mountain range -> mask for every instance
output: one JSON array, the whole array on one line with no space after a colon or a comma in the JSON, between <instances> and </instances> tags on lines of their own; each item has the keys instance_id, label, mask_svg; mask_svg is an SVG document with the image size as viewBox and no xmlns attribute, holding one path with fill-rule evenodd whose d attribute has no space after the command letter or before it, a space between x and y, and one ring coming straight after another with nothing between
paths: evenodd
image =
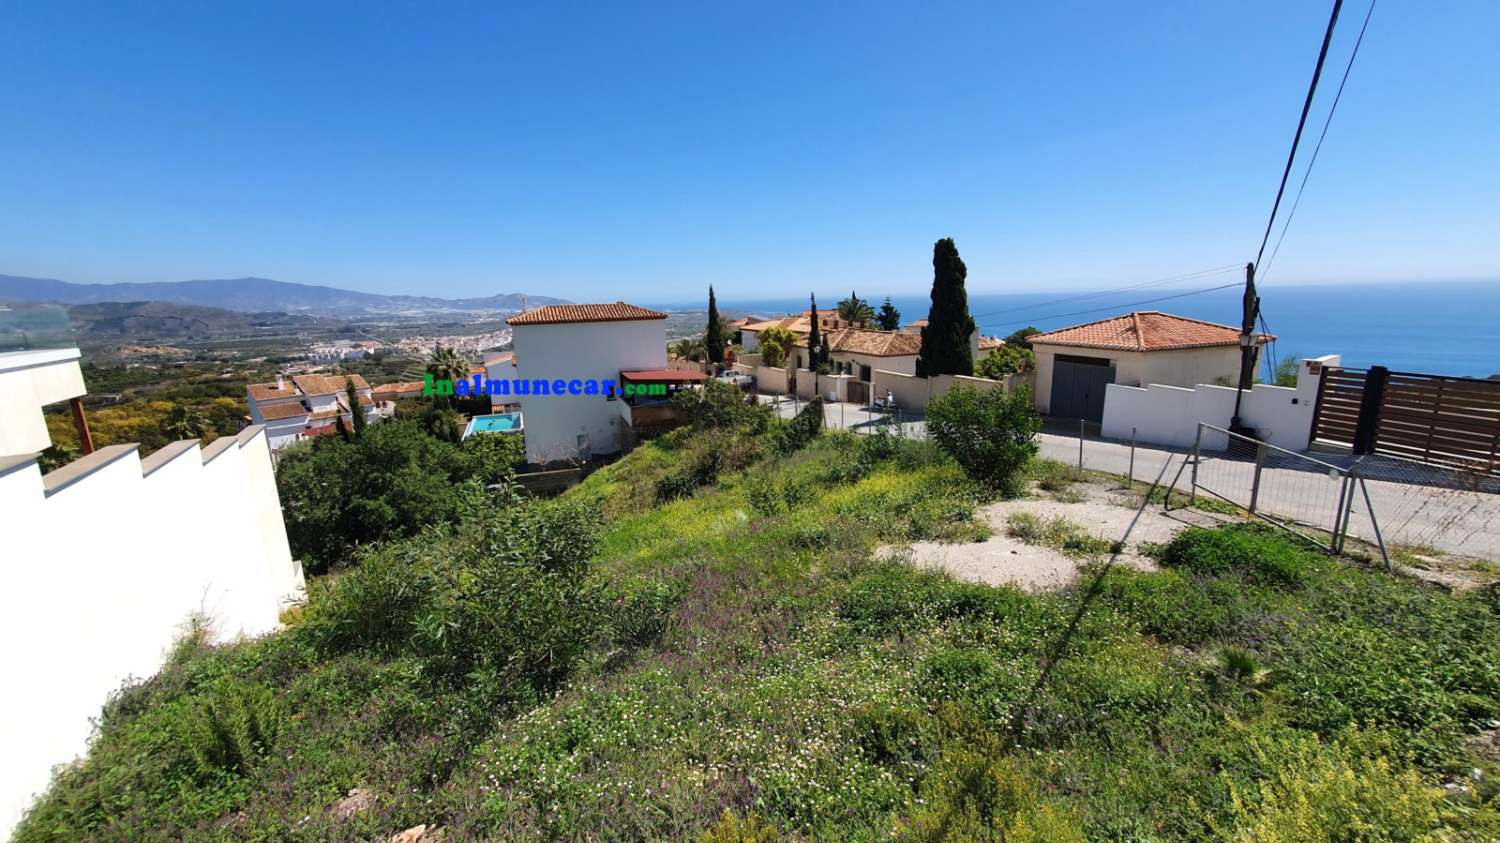
<instances>
[{"instance_id":1,"label":"mountain range","mask_svg":"<svg viewBox=\"0 0 1500 843\"><path fill-rule=\"evenodd\" d=\"M437 297L377 294L251 277L234 279L196 280L171 282L81 284L52 279L0 275L0 301L49 302L73 305L112 302L157 301L254 313L276 311L301 314L348 317L413 316L518 312L525 306L566 303L564 299L515 293L505 293L479 298L446 299Z\"/></svg>"}]
</instances>

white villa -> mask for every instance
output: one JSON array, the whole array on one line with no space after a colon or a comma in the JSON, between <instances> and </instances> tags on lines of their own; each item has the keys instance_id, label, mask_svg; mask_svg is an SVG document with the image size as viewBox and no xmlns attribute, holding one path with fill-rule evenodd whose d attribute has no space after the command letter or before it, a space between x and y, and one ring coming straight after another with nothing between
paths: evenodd
<instances>
[{"instance_id":1,"label":"white villa","mask_svg":"<svg viewBox=\"0 0 1500 843\"><path fill-rule=\"evenodd\" d=\"M298 375L288 379L280 375L274 383L248 384L247 389L252 424L265 425L271 449L279 449L304 438L335 433L339 416L347 426L352 426L353 420L348 400L346 376L330 375ZM375 422L381 418L381 411L370 386L361 375L347 375L354 382L357 400L368 421Z\"/></svg>"},{"instance_id":2,"label":"white villa","mask_svg":"<svg viewBox=\"0 0 1500 843\"><path fill-rule=\"evenodd\" d=\"M667 369L665 313L618 302L610 304L550 305L509 318L513 334L514 356L493 360L485 369L491 378L512 377L533 383L582 380L664 384L674 389L706 378L702 372ZM519 403L525 419L524 433L528 461L540 464L568 460L583 460L621 450L640 429L661 427L673 423L664 401L627 400L624 396L557 394L515 395L505 400Z\"/></svg>"},{"instance_id":3,"label":"white villa","mask_svg":"<svg viewBox=\"0 0 1500 843\"><path fill-rule=\"evenodd\" d=\"M178 441L142 458L135 443L92 449L80 399L85 393L78 348L0 352L0 530L5 536L6 611L0 614L0 672L25 690L7 693L0 728L5 757L0 766L0 833L8 833L35 796L47 787L52 768L84 752L102 701L129 677L151 676L192 615L203 615L221 640L275 630L283 607L303 595L302 567L291 558L274 480L266 429L258 424L201 448L197 439ZM43 412L47 405L71 402L85 456L44 474L37 455L52 444Z\"/></svg>"}]
</instances>

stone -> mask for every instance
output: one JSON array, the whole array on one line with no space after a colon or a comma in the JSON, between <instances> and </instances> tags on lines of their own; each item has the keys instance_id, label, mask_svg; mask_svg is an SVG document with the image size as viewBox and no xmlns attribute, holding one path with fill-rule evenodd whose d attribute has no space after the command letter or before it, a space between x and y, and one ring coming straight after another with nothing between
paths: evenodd
<instances>
[{"instance_id":1,"label":"stone","mask_svg":"<svg viewBox=\"0 0 1500 843\"><path fill-rule=\"evenodd\" d=\"M347 795L332 807L331 812L338 819L343 820L368 810L374 802L374 795L364 788L356 787L349 791Z\"/></svg>"}]
</instances>

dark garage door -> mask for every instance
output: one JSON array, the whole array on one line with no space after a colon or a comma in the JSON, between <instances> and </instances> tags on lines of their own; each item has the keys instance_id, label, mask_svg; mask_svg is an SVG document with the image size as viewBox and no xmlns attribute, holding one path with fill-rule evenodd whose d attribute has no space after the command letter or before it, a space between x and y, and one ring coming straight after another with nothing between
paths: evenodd
<instances>
[{"instance_id":1,"label":"dark garage door","mask_svg":"<svg viewBox=\"0 0 1500 843\"><path fill-rule=\"evenodd\" d=\"M1102 420L1106 385L1114 382L1115 368L1104 358L1081 358L1065 359L1060 356L1054 362L1050 406L1050 414L1058 417L1084 419L1097 422Z\"/></svg>"}]
</instances>

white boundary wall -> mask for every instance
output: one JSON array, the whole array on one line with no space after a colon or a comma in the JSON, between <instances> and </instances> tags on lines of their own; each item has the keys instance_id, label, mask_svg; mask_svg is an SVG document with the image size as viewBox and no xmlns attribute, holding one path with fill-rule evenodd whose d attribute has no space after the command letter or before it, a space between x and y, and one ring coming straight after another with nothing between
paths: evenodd
<instances>
[{"instance_id":1,"label":"white boundary wall","mask_svg":"<svg viewBox=\"0 0 1500 843\"><path fill-rule=\"evenodd\" d=\"M1204 384L1189 388L1151 384L1141 388L1111 384L1107 386L1101 433L1105 438L1130 439L1133 431L1138 442L1185 448L1192 446L1200 422L1228 429L1234 411L1236 388ZM1307 447L1322 367L1339 365L1342 357L1331 355L1301 360L1296 388L1257 384L1241 396L1240 419L1269 444L1297 452ZM1203 443L1206 448L1223 448L1223 441Z\"/></svg>"},{"instance_id":2,"label":"white boundary wall","mask_svg":"<svg viewBox=\"0 0 1500 843\"><path fill-rule=\"evenodd\" d=\"M877 369L872 375L872 398L881 399L890 391L898 408L910 411L923 411L932 399L942 396L958 385L982 391L989 391L999 388L1007 391L1027 381L1023 376L1013 383L1009 375L1004 382L984 378L956 375L937 375L930 378L924 378L904 373Z\"/></svg>"},{"instance_id":3,"label":"white boundary wall","mask_svg":"<svg viewBox=\"0 0 1500 843\"><path fill-rule=\"evenodd\" d=\"M193 614L207 615L220 639L263 634L276 628L281 607L303 596L302 568L290 556L264 428L256 426L200 449L195 439L174 443L141 461L134 445L109 446L43 477L32 455L0 458L0 516L7 604L0 616L0 667L13 684L0 709L0 831L8 833L35 796L47 787L52 767L83 753L102 704L127 678L152 675Z\"/></svg>"}]
</instances>

